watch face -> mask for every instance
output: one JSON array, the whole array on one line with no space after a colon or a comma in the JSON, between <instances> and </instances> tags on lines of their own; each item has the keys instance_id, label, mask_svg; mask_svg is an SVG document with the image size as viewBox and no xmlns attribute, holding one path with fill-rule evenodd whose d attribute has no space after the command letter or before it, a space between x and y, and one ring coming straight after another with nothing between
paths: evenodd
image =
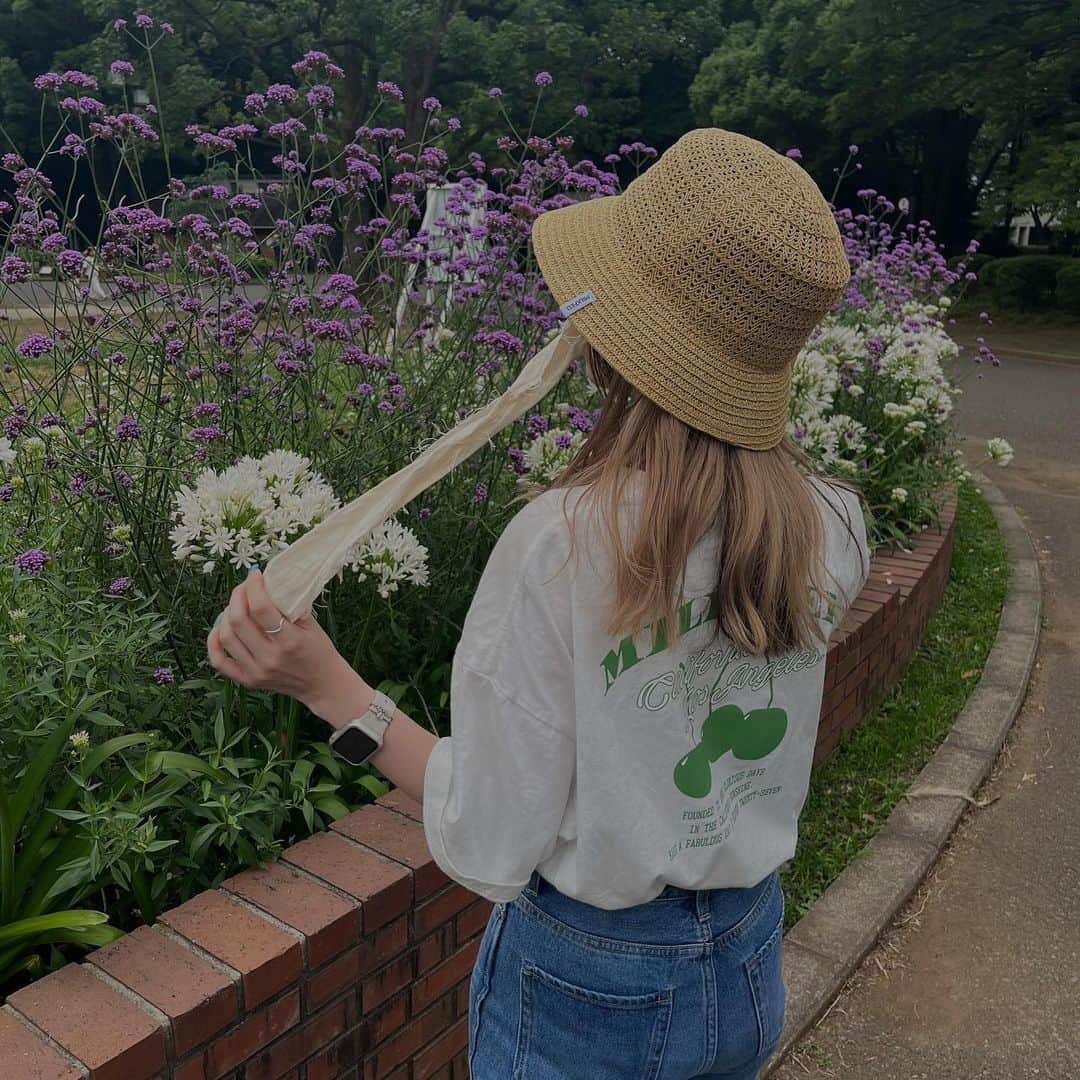
<instances>
[{"instance_id":1,"label":"watch face","mask_svg":"<svg viewBox=\"0 0 1080 1080\"><path fill-rule=\"evenodd\" d=\"M350 727L342 730L341 734L335 738L332 747L336 752L348 761L357 765L362 764L379 746L372 737L355 727Z\"/></svg>"}]
</instances>

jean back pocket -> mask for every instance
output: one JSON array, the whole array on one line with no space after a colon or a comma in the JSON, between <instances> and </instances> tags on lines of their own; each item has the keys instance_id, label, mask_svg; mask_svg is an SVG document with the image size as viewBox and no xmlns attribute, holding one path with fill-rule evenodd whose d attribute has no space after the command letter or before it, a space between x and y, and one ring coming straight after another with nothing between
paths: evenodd
<instances>
[{"instance_id":1,"label":"jean back pocket","mask_svg":"<svg viewBox=\"0 0 1080 1080\"><path fill-rule=\"evenodd\" d=\"M563 1080L567 1077L587 1077L591 1080L654 1080L660 1073L671 1019L673 995L670 987L633 995L606 994L561 979L530 962L522 961L520 977L521 1012L517 1046L514 1059L513 1080Z\"/></svg>"}]
</instances>

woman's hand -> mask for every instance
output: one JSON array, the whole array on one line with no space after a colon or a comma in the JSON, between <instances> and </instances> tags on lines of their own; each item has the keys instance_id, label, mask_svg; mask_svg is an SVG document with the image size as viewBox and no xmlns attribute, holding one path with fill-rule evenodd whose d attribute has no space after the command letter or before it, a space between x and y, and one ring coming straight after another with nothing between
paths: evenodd
<instances>
[{"instance_id":1,"label":"woman's hand","mask_svg":"<svg viewBox=\"0 0 1080 1080\"><path fill-rule=\"evenodd\" d=\"M206 642L210 663L218 673L246 687L275 691L295 698L315 711L330 687L359 680L311 613L291 622L284 618L269 596L261 572L255 570L232 592L229 604L210 632Z\"/></svg>"}]
</instances>

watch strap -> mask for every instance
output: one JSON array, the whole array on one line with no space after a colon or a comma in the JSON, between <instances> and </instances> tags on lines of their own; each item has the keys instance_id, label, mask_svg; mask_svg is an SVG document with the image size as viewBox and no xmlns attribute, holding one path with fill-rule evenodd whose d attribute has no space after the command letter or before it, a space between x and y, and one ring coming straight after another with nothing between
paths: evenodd
<instances>
[{"instance_id":1,"label":"watch strap","mask_svg":"<svg viewBox=\"0 0 1080 1080\"><path fill-rule=\"evenodd\" d=\"M377 690L366 712L351 720L332 735L328 743L332 746L341 733L352 727L358 728L373 739L381 748L386 730L392 719L396 706L393 701L384 693Z\"/></svg>"}]
</instances>

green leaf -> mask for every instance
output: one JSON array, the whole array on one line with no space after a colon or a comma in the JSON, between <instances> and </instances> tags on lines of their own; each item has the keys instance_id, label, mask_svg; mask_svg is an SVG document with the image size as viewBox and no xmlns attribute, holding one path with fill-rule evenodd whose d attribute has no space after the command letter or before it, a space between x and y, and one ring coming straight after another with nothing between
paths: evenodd
<instances>
[{"instance_id":1,"label":"green leaf","mask_svg":"<svg viewBox=\"0 0 1080 1080\"><path fill-rule=\"evenodd\" d=\"M57 809L49 807L44 807L45 811L63 819L75 821L83 821L89 818L90 815L82 811L67 809Z\"/></svg>"},{"instance_id":2,"label":"green leaf","mask_svg":"<svg viewBox=\"0 0 1080 1080\"><path fill-rule=\"evenodd\" d=\"M53 930L84 930L94 925L106 923L109 917L101 911L72 909L16 920L0 927L0 944L5 944L23 937L28 937Z\"/></svg>"},{"instance_id":3,"label":"green leaf","mask_svg":"<svg viewBox=\"0 0 1080 1080\"><path fill-rule=\"evenodd\" d=\"M78 768L79 774L83 777L89 777L108 757L117 752L128 747L149 741L147 735L143 733L134 733L126 735L115 737L91 749L83 759Z\"/></svg>"},{"instance_id":4,"label":"green leaf","mask_svg":"<svg viewBox=\"0 0 1080 1080\"><path fill-rule=\"evenodd\" d=\"M153 751L147 756L152 758L157 766L166 770L174 770L192 772L206 776L220 782L227 782L228 777L222 770L216 769L203 759L194 755L176 751L164 750L162 751Z\"/></svg>"},{"instance_id":5,"label":"green leaf","mask_svg":"<svg viewBox=\"0 0 1080 1080\"><path fill-rule=\"evenodd\" d=\"M333 795L321 797L315 800L315 805L318 810L329 817L333 820L337 820L351 813L351 809L339 798Z\"/></svg>"},{"instance_id":6,"label":"green leaf","mask_svg":"<svg viewBox=\"0 0 1080 1080\"><path fill-rule=\"evenodd\" d=\"M14 864L16 836L11 826L11 815L8 800L2 784L0 784L0 923L6 923L10 918L14 903L14 893L15 871Z\"/></svg>"},{"instance_id":7,"label":"green leaf","mask_svg":"<svg viewBox=\"0 0 1080 1080\"><path fill-rule=\"evenodd\" d=\"M193 860L198 860L200 854L219 829L219 822L213 821L208 824L201 827L192 837L189 849L189 854Z\"/></svg>"},{"instance_id":8,"label":"green leaf","mask_svg":"<svg viewBox=\"0 0 1080 1080\"><path fill-rule=\"evenodd\" d=\"M12 799L10 808L11 818L10 824L13 838L18 836L24 819L35 799L39 796L42 787L51 769L73 729L75 722L73 717L59 724L34 753L26 770Z\"/></svg>"},{"instance_id":9,"label":"green leaf","mask_svg":"<svg viewBox=\"0 0 1080 1080\"><path fill-rule=\"evenodd\" d=\"M357 783L368 791L376 798L386 794L390 789L389 784L379 780L374 776L370 774L364 774L358 778Z\"/></svg>"}]
</instances>

